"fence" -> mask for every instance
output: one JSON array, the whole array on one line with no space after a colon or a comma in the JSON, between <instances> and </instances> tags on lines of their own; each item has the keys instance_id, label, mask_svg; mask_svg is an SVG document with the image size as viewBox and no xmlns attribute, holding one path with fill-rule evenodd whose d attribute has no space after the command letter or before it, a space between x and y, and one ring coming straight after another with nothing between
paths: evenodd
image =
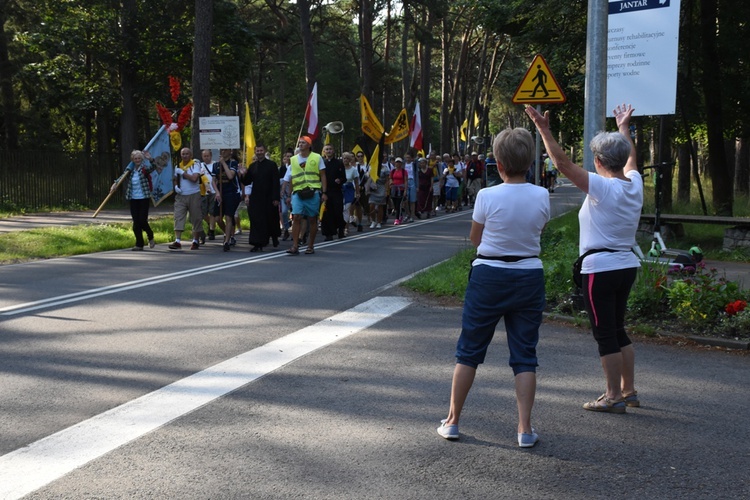
<instances>
[{"instance_id":1,"label":"fence","mask_svg":"<svg viewBox=\"0 0 750 500\"><path fill-rule=\"evenodd\" d=\"M0 151L0 208L33 211L48 208L68 208L77 206L96 207L106 197L113 182L121 172L123 167L119 163L119 154L93 154L87 157L84 153L72 154L61 152L27 151ZM123 202L123 194L121 190L111 199L111 203Z\"/></svg>"}]
</instances>

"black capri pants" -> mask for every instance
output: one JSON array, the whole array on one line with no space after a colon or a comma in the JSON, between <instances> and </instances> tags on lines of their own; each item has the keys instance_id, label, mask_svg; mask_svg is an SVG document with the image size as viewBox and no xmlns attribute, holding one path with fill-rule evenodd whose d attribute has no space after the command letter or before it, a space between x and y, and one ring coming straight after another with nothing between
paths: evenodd
<instances>
[{"instance_id":1,"label":"black capri pants","mask_svg":"<svg viewBox=\"0 0 750 500\"><path fill-rule=\"evenodd\" d=\"M637 274L637 268L623 269L582 275L584 302L592 327L593 335L598 345L599 355L603 356L620 352L622 348L632 343L626 333L624 323L628 297Z\"/></svg>"}]
</instances>

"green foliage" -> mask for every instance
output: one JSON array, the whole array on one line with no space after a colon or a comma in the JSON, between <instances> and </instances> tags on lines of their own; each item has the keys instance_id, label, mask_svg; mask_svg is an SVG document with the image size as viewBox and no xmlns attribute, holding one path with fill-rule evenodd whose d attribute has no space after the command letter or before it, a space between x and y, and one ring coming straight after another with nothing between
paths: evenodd
<instances>
[{"instance_id":1,"label":"green foliage","mask_svg":"<svg viewBox=\"0 0 750 500\"><path fill-rule=\"evenodd\" d=\"M628 307L631 317L643 319L661 319L668 308L666 293L667 272L668 268L667 264L655 262L643 262L629 296L628 303Z\"/></svg>"},{"instance_id":2,"label":"green foliage","mask_svg":"<svg viewBox=\"0 0 750 500\"><path fill-rule=\"evenodd\" d=\"M670 311L680 320L686 324L703 328L713 325L719 318L728 304L742 298L745 294L741 292L737 283L728 280L724 277L719 277L716 269L707 270L699 265L694 274L672 281L667 290L667 294Z\"/></svg>"},{"instance_id":3,"label":"green foliage","mask_svg":"<svg viewBox=\"0 0 750 500\"><path fill-rule=\"evenodd\" d=\"M577 217L577 212L573 211L563 215L549 222L542 235L541 240L542 251L540 256L543 262L545 274L545 288L548 306L553 310L568 313L575 313L571 298L574 287L572 280L572 265L578 256L578 247L579 229Z\"/></svg>"}]
</instances>

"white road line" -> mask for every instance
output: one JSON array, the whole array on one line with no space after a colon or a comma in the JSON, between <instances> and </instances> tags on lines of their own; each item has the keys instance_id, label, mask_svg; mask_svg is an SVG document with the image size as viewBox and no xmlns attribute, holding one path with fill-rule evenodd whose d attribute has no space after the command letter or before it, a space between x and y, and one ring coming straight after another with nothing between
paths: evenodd
<instances>
[{"instance_id":1,"label":"white road line","mask_svg":"<svg viewBox=\"0 0 750 500\"><path fill-rule=\"evenodd\" d=\"M177 272L107 286L60 296L0 308L0 317L10 317L46 308L50 308L140 288L226 269L277 258L292 258L284 252L274 252L266 255L254 256ZM369 238L418 226L437 222L461 216L461 211L454 214L446 214L440 217L392 227L360 235L351 236L342 240L317 244L315 248L323 248L343 244L361 239Z\"/></svg>"},{"instance_id":2,"label":"white road line","mask_svg":"<svg viewBox=\"0 0 750 500\"><path fill-rule=\"evenodd\" d=\"M355 307L190 376L0 457L0 499L16 499L28 494L97 458L225 395L307 354L361 331L408 307L410 300L402 297L376 297Z\"/></svg>"}]
</instances>

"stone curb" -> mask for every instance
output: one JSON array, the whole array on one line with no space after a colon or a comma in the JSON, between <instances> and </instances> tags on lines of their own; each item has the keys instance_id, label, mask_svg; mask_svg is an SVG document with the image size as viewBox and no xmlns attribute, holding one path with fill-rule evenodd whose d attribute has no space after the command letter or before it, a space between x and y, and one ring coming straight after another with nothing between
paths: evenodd
<instances>
[{"instance_id":1,"label":"stone curb","mask_svg":"<svg viewBox=\"0 0 750 500\"><path fill-rule=\"evenodd\" d=\"M715 346L739 350L750 350L750 342L746 341L733 340L713 337L704 337L688 335L682 335L669 332L659 332L660 335L672 337L681 337L703 345ZM557 314L555 313L543 313L545 318L549 320L555 320L570 323L575 325L577 321L575 317Z\"/></svg>"}]
</instances>

